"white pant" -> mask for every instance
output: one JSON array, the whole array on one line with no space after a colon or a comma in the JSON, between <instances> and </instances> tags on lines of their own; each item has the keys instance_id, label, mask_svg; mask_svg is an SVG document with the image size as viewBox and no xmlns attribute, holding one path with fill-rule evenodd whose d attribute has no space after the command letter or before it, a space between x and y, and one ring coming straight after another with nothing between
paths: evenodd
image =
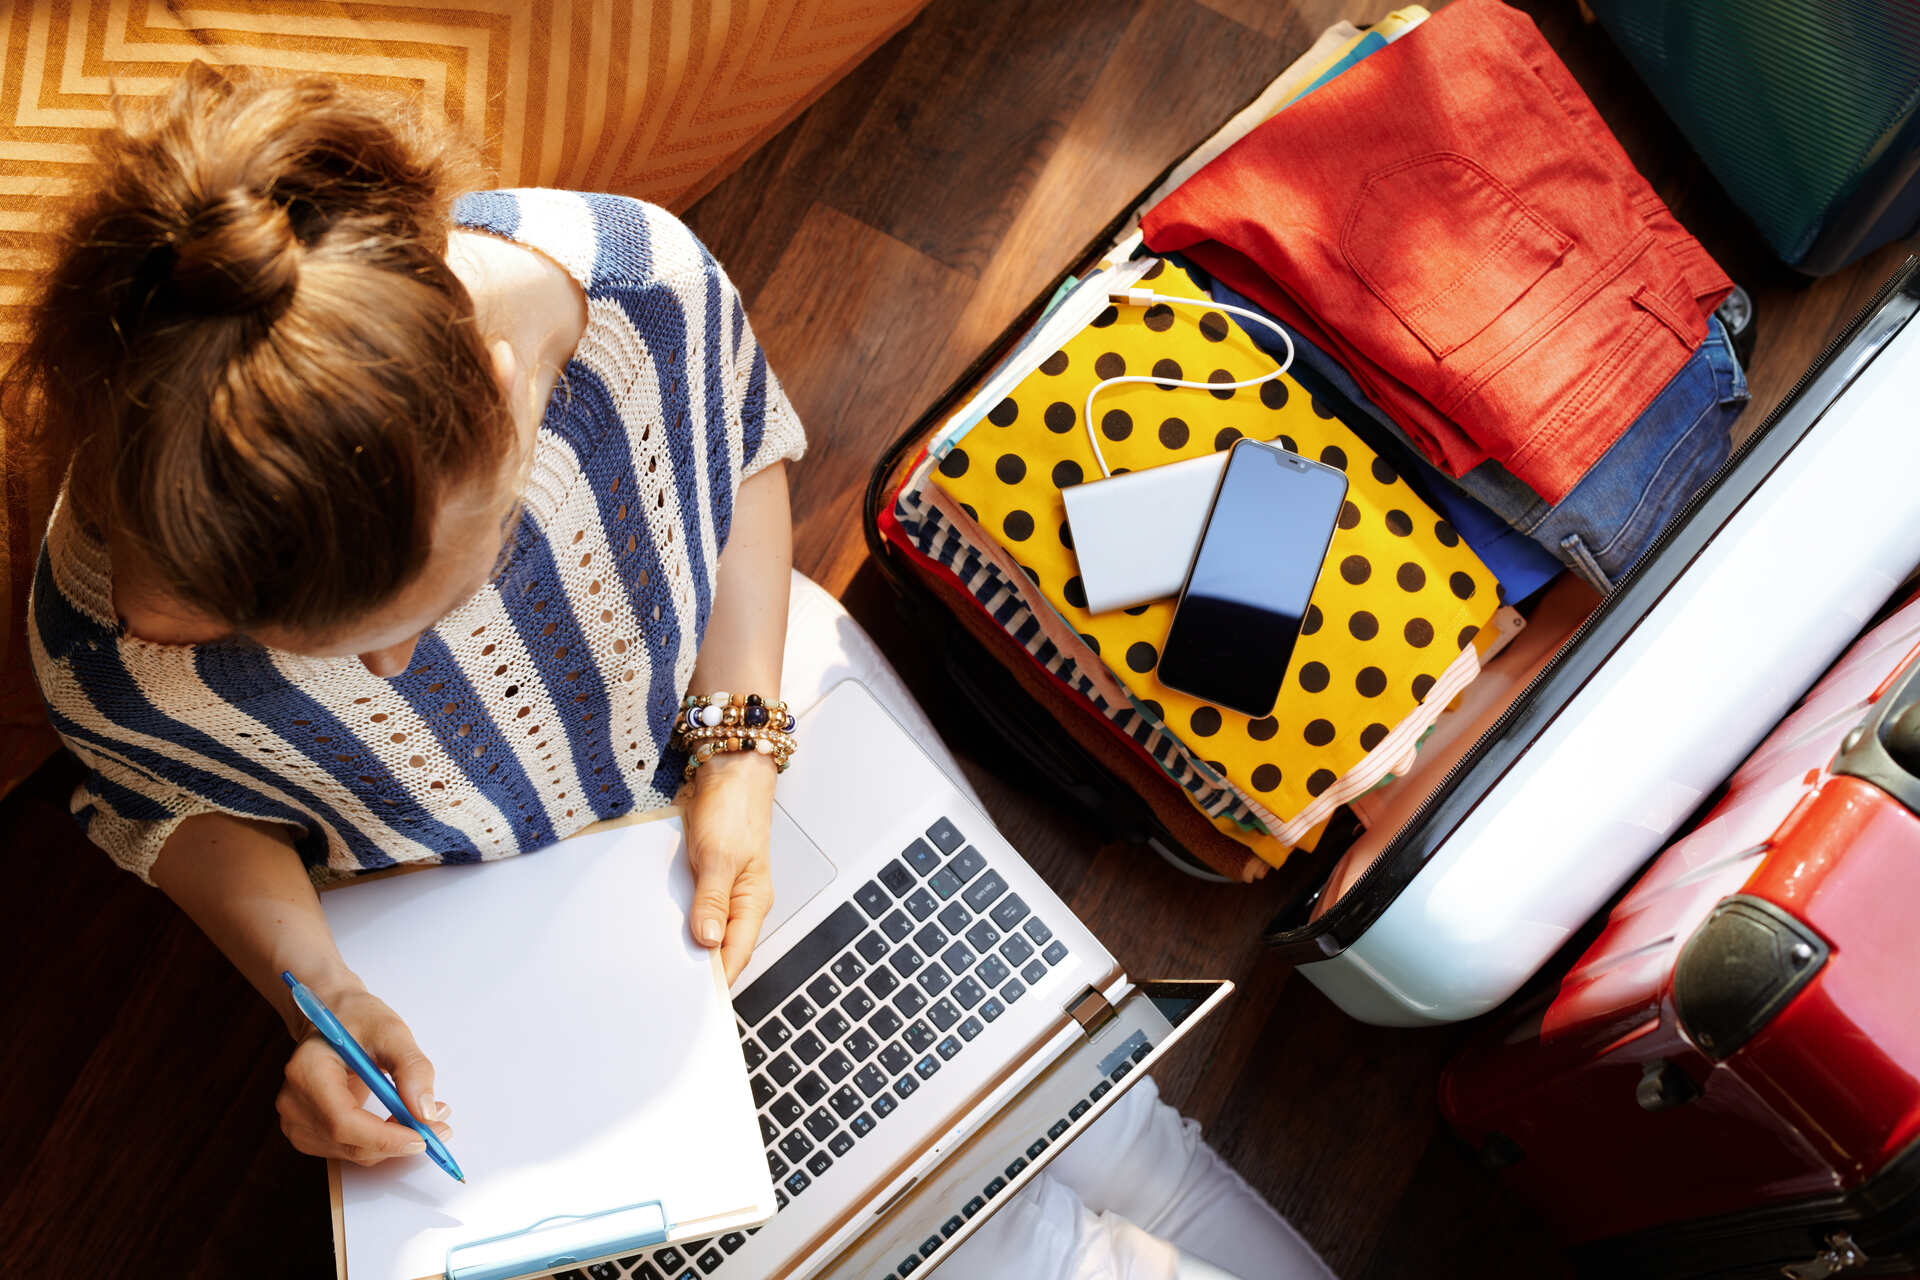
<instances>
[{"instance_id":1,"label":"white pant","mask_svg":"<svg viewBox=\"0 0 1920 1280\"><path fill-rule=\"evenodd\" d=\"M942 1280L1335 1280L1315 1253L1203 1140L1199 1126L1160 1101L1152 1079L1142 1079L940 1267ZM782 694L802 711L844 678L859 678L969 795L974 791L910 693L867 635L834 598L796 571L792 583Z\"/></svg>"},{"instance_id":2,"label":"white pant","mask_svg":"<svg viewBox=\"0 0 1920 1280\"><path fill-rule=\"evenodd\" d=\"M938 1271L939 1280L1303 1280L1335 1280L1313 1249L1204 1142L1198 1123L1183 1118L1160 1099L1151 1078L1141 1080L1027 1187L968 1239Z\"/></svg>"}]
</instances>

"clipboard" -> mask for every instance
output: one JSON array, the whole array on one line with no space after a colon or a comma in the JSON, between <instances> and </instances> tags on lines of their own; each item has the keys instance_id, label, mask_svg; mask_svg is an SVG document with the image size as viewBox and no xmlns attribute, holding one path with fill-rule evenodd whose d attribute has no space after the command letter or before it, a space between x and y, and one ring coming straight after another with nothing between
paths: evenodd
<instances>
[{"instance_id":1,"label":"clipboard","mask_svg":"<svg viewBox=\"0 0 1920 1280\"><path fill-rule=\"evenodd\" d=\"M704 1178L661 1177L650 1189L606 1203L596 1191L579 1193L587 1202L556 1206L535 1195L517 1218L496 1201L478 1222L418 1233L405 1244L408 1269L372 1269L364 1256L354 1265L349 1233L358 1215L368 1236L382 1241L409 1209L386 1202L376 1180L394 1175L328 1162L336 1276L343 1280L508 1280L754 1226L773 1216L774 1199L718 954L697 949L686 936L683 895L691 895L675 808L601 822L546 850L479 867L417 867L375 873L322 891L323 908L345 917L342 950L376 993L388 998L376 976L385 965L404 964L404 956L378 955L383 948L403 950L420 933L395 923L426 889L418 874L438 871L434 898L447 907L487 897L470 882L455 894L442 891L458 876L516 865L499 883L568 928L595 919L616 930L633 917L652 930L643 942L671 979L674 947L684 948L678 993L724 1023L724 1059L716 1026L706 1021L698 1045L662 1045L666 1061L685 1051L698 1068L676 1084L680 1105L655 1108L698 1115L702 1149L671 1148L706 1165ZM496 939L498 950L528 949L528 965L547 964L557 976L607 984L610 975L569 973L566 941L536 919L513 937ZM436 1086L456 1108L451 1146L461 1157L472 1185L487 1176L462 1146L460 1095L428 1031L415 1027L440 1072ZM458 1202L460 1192L437 1170L423 1171L418 1162L388 1162L381 1170L402 1169L413 1185L393 1188L402 1200L438 1194ZM710 1007L686 982L691 965L704 965L716 997ZM573 1054L593 1055L598 1047L589 1030L579 1042L550 1047L556 1063ZM537 1076L517 1080L528 1109L538 1108L549 1082ZM644 898L636 903L585 901L623 884ZM624 997L633 974L615 973L609 990ZM470 945L473 923L464 939L457 927L444 935L450 946ZM367 891L361 887L403 878L407 889ZM536 1181L545 1174L511 1168L496 1175ZM619 832L662 824L638 840L621 841ZM412 1026L421 1011L395 1003ZM585 876L577 894L569 881L576 870ZM663 922L673 926L671 939L655 936ZM521 1134L522 1141L536 1150L540 1135ZM343 892L362 896L345 912ZM530 874L531 859L554 860ZM665 894L662 875L679 877ZM633 1120L626 1133L639 1133L645 1123ZM609 1152L603 1148L593 1157L604 1164ZM497 1080L490 1087L497 1098L503 1085ZM446 1021L444 1006L429 1010ZM738 1196L716 1190L739 1186ZM670 872L661 861L678 860Z\"/></svg>"}]
</instances>

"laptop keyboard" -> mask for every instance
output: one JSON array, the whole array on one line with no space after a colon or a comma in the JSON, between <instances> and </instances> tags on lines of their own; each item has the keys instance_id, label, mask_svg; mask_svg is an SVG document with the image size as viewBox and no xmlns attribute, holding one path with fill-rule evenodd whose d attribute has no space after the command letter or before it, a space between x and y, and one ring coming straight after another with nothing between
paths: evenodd
<instances>
[{"instance_id":1,"label":"laptop keyboard","mask_svg":"<svg viewBox=\"0 0 1920 1280\"><path fill-rule=\"evenodd\" d=\"M778 1208L783 1211L866 1137L907 1106L919 1090L1070 953L949 818L941 817L733 999ZM753 1231L674 1246L559 1274L556 1280L698 1280L719 1271Z\"/></svg>"},{"instance_id":2,"label":"laptop keyboard","mask_svg":"<svg viewBox=\"0 0 1920 1280\"><path fill-rule=\"evenodd\" d=\"M985 1208L988 1201L998 1196L1033 1160L1038 1159L1053 1142L1057 1141L1141 1061L1151 1053L1153 1046L1143 1039L1128 1055L1112 1067L1106 1078L1100 1079L1085 1097L1077 1101L1020 1155L986 1183L977 1194L968 1199L918 1246L917 1250L905 1256L884 1280L902 1280L918 1271L946 1240L961 1230L965 1223Z\"/></svg>"}]
</instances>

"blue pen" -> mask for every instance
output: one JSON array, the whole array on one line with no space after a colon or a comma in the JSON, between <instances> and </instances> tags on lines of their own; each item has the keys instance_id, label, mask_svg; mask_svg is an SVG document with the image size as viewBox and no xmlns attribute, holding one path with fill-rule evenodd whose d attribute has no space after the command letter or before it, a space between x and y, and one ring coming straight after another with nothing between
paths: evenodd
<instances>
[{"instance_id":1,"label":"blue pen","mask_svg":"<svg viewBox=\"0 0 1920 1280\"><path fill-rule=\"evenodd\" d=\"M391 1080L318 997L295 978L290 971L283 971L281 977L291 991L295 1004L352 1071L366 1084L380 1103L388 1109L393 1118L413 1128L425 1142L427 1152L434 1162L451 1176L464 1183L465 1178L454 1158L434 1132L414 1116L400 1097Z\"/></svg>"}]
</instances>

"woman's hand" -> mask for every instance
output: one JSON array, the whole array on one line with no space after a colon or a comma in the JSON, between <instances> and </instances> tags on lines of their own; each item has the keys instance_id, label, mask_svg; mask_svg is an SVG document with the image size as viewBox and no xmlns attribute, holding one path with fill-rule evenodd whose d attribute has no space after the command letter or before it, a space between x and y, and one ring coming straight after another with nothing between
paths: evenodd
<instances>
[{"instance_id":1,"label":"woman's hand","mask_svg":"<svg viewBox=\"0 0 1920 1280\"><path fill-rule=\"evenodd\" d=\"M391 1118L380 1118L361 1108L370 1091L318 1032L310 1028L290 1058L276 1103L284 1133L296 1149L310 1155L342 1159L369 1167L391 1158L421 1154L426 1146L415 1130ZM390 1075L407 1107L444 1140L450 1136L450 1108L433 1098L434 1069L403 1021L383 1002L358 986L326 991L321 997L347 1030Z\"/></svg>"},{"instance_id":2,"label":"woman's hand","mask_svg":"<svg viewBox=\"0 0 1920 1280\"><path fill-rule=\"evenodd\" d=\"M771 757L749 751L716 755L696 771L684 817L695 880L690 926L695 940L708 947L719 946L729 984L745 969L773 900L769 852L770 815L777 770Z\"/></svg>"}]
</instances>

